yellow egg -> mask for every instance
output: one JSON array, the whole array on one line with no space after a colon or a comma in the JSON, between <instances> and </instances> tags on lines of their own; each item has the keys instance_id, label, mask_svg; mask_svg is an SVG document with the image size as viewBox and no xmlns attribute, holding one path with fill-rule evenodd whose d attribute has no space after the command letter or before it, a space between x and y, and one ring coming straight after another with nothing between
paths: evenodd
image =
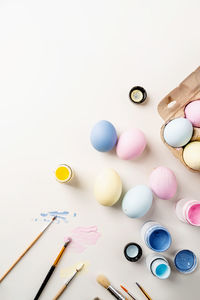
<instances>
[{"instance_id":1,"label":"yellow egg","mask_svg":"<svg viewBox=\"0 0 200 300\"><path fill-rule=\"evenodd\" d=\"M183 154L183 158L186 164L191 168L195 170L200 171L200 141L196 141L189 143L184 149Z\"/></svg>"},{"instance_id":2,"label":"yellow egg","mask_svg":"<svg viewBox=\"0 0 200 300\"><path fill-rule=\"evenodd\" d=\"M96 179L94 187L94 194L97 201L102 205L107 206L111 206L115 204L119 199L121 195L122 189L122 183L120 177L117 172L113 169L107 168L100 172Z\"/></svg>"}]
</instances>

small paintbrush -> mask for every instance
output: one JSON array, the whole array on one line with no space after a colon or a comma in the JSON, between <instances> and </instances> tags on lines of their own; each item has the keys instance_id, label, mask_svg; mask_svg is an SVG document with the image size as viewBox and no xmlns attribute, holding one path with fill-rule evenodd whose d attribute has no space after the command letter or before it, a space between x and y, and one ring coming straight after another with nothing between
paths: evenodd
<instances>
[{"instance_id":1,"label":"small paintbrush","mask_svg":"<svg viewBox=\"0 0 200 300\"><path fill-rule=\"evenodd\" d=\"M124 286L120 285L121 288L134 300L136 300L134 297Z\"/></svg>"},{"instance_id":2,"label":"small paintbrush","mask_svg":"<svg viewBox=\"0 0 200 300\"><path fill-rule=\"evenodd\" d=\"M47 229L53 222L57 217L58 216L54 216L52 219L40 233L27 248L21 255L13 264L4 275L0 278L0 282L4 281L3 280L9 273L17 264L23 257L32 247L39 239Z\"/></svg>"},{"instance_id":3,"label":"small paintbrush","mask_svg":"<svg viewBox=\"0 0 200 300\"><path fill-rule=\"evenodd\" d=\"M140 287L140 284L136 282L136 284L145 296L148 300L152 300L152 299L142 287L141 285Z\"/></svg>"},{"instance_id":4,"label":"small paintbrush","mask_svg":"<svg viewBox=\"0 0 200 300\"><path fill-rule=\"evenodd\" d=\"M40 296L46 285L54 271L64 252L68 245L71 241L71 238L68 238L68 239L65 243L57 257L50 269L45 278L43 282L34 299L35 300L39 299Z\"/></svg>"},{"instance_id":5,"label":"small paintbrush","mask_svg":"<svg viewBox=\"0 0 200 300\"><path fill-rule=\"evenodd\" d=\"M74 278L78 273L80 271L81 271L84 265L82 262L81 264L77 265L75 270L71 276L64 285L58 292L54 298L52 299L55 300L59 299L59 298L65 290L69 284Z\"/></svg>"},{"instance_id":6,"label":"small paintbrush","mask_svg":"<svg viewBox=\"0 0 200 300\"><path fill-rule=\"evenodd\" d=\"M122 296L114 287L112 287L108 279L103 275L99 275L97 278L97 282L110 292L116 299L121 300L128 300Z\"/></svg>"}]
</instances>

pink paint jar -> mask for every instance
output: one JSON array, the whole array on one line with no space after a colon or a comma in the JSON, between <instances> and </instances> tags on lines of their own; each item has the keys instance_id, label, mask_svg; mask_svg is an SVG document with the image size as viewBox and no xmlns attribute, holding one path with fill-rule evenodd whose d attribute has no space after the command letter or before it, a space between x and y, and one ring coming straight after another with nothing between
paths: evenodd
<instances>
[{"instance_id":1,"label":"pink paint jar","mask_svg":"<svg viewBox=\"0 0 200 300\"><path fill-rule=\"evenodd\" d=\"M176 213L178 218L183 222L190 224L194 226L200 226L200 201L194 200L182 199L178 201L176 205Z\"/></svg>"}]
</instances>

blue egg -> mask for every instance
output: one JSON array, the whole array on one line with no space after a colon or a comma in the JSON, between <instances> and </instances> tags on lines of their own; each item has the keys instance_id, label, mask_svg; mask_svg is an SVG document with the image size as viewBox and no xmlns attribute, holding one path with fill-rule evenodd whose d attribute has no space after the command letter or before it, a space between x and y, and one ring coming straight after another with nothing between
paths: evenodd
<instances>
[{"instance_id":1,"label":"blue egg","mask_svg":"<svg viewBox=\"0 0 200 300\"><path fill-rule=\"evenodd\" d=\"M169 145L176 148L177 147L181 147L185 145L191 140L193 133L193 128L192 124L188 119L184 118L177 118L172 120L165 126L164 131L164 139L168 145Z\"/></svg>"},{"instance_id":2,"label":"blue egg","mask_svg":"<svg viewBox=\"0 0 200 300\"><path fill-rule=\"evenodd\" d=\"M122 202L122 209L125 214L129 217L134 218L138 218L142 217L148 212L151 207L153 199L153 194L151 190L148 186L144 185L138 185L128 191L125 195Z\"/></svg>"},{"instance_id":3,"label":"blue egg","mask_svg":"<svg viewBox=\"0 0 200 300\"><path fill-rule=\"evenodd\" d=\"M109 121L103 120L96 123L92 129L90 138L91 142L91 143L95 149L101 152L105 152L109 151L116 145L117 139L117 134L115 128Z\"/></svg>"}]
</instances>

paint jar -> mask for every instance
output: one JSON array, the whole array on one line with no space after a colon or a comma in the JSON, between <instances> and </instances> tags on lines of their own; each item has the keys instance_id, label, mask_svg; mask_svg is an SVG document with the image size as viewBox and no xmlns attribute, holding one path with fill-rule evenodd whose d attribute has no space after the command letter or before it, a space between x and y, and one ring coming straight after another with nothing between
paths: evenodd
<instances>
[{"instance_id":1,"label":"paint jar","mask_svg":"<svg viewBox=\"0 0 200 300\"><path fill-rule=\"evenodd\" d=\"M147 246L148 247L154 251L159 252L163 252L167 250L171 246L171 242L172 242L171 236L167 229L159 224L159 223L151 221L149 221L144 224L141 230L141 234Z\"/></svg>"},{"instance_id":2,"label":"paint jar","mask_svg":"<svg viewBox=\"0 0 200 300\"><path fill-rule=\"evenodd\" d=\"M170 276L171 272L171 269L169 264L166 258L160 255L155 254L151 254L147 256L146 261L147 268L151 271L153 275L160 279L166 279Z\"/></svg>"},{"instance_id":3,"label":"paint jar","mask_svg":"<svg viewBox=\"0 0 200 300\"><path fill-rule=\"evenodd\" d=\"M139 260L142 256L142 248L136 243L130 243L126 245L124 249L124 254L127 260L132 261L130 262L135 262Z\"/></svg>"},{"instance_id":4,"label":"paint jar","mask_svg":"<svg viewBox=\"0 0 200 300\"><path fill-rule=\"evenodd\" d=\"M178 201L176 205L176 214L179 219L183 222L190 224L194 226L200 226L200 201L194 200L182 199Z\"/></svg>"},{"instance_id":5,"label":"paint jar","mask_svg":"<svg viewBox=\"0 0 200 300\"><path fill-rule=\"evenodd\" d=\"M61 164L56 168L55 173L56 180L62 183L70 182L73 176L73 172L72 168L69 165L65 164Z\"/></svg>"},{"instance_id":6,"label":"paint jar","mask_svg":"<svg viewBox=\"0 0 200 300\"><path fill-rule=\"evenodd\" d=\"M195 254L190 250L185 249L178 252L177 253L174 259L174 264L177 270L182 273L187 274L191 273L196 269L197 265L197 258Z\"/></svg>"}]
</instances>

